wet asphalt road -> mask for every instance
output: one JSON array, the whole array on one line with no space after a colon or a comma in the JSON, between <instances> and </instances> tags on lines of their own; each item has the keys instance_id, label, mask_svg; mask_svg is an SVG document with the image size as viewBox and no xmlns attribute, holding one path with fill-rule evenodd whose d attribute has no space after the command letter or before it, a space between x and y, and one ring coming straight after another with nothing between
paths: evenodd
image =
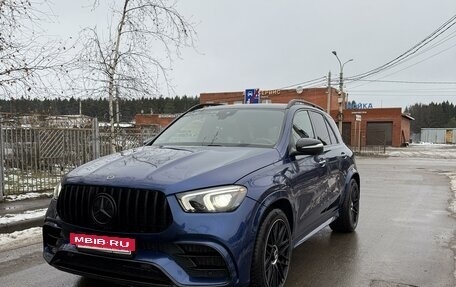
<instances>
[{"instance_id":1,"label":"wet asphalt road","mask_svg":"<svg viewBox=\"0 0 456 287\"><path fill-rule=\"evenodd\" d=\"M446 286L455 287L454 271L455 267L454 253L451 248L456 225L456 220L448 210L452 196L449 185L449 179L441 173L447 171L456 172L456 160L444 160L393 158L383 159L360 158L357 163L362 177L361 188L361 209L359 226L354 234L335 234L326 228L294 250L291 268L286 287L299 286L359 286L380 287L427 286L433 287ZM0 253L0 287L18 286L72 286L76 287L113 286L113 284L86 279L59 271L45 264L41 256L41 243Z\"/></svg>"}]
</instances>

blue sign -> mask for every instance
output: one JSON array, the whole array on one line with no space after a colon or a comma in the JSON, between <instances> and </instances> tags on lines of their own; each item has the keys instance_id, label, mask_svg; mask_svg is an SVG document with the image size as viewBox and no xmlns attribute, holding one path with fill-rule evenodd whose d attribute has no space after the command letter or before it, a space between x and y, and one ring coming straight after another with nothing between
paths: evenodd
<instances>
[{"instance_id":1,"label":"blue sign","mask_svg":"<svg viewBox=\"0 0 456 287\"><path fill-rule=\"evenodd\" d=\"M244 101L247 105L248 104L260 103L260 94L259 89L246 89L245 92L245 97Z\"/></svg>"},{"instance_id":2,"label":"blue sign","mask_svg":"<svg viewBox=\"0 0 456 287\"><path fill-rule=\"evenodd\" d=\"M372 103L352 103L348 102L347 104L346 102L346 109L372 109L373 107Z\"/></svg>"}]
</instances>

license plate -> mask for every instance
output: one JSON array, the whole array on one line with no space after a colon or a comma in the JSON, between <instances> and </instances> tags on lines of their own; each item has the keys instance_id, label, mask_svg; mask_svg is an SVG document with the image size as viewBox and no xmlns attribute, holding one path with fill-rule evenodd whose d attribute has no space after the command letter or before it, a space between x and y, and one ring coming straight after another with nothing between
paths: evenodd
<instances>
[{"instance_id":1,"label":"license plate","mask_svg":"<svg viewBox=\"0 0 456 287\"><path fill-rule=\"evenodd\" d=\"M70 233L70 244L73 244L82 249L89 249L112 253L126 254L130 254L135 251L135 239L119 237L106 236L102 236L86 234L74 233Z\"/></svg>"}]
</instances>

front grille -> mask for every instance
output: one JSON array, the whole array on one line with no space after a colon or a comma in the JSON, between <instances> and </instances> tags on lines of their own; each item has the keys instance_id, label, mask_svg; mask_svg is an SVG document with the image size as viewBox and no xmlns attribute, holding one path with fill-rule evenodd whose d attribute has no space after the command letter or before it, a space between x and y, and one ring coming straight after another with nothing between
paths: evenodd
<instances>
[{"instance_id":1,"label":"front grille","mask_svg":"<svg viewBox=\"0 0 456 287\"><path fill-rule=\"evenodd\" d=\"M171 256L176 262L179 265L192 277L201 278L206 278L229 279L229 272L225 261L220 253L211 247L205 245L195 244L169 243L159 243L144 241L139 241L138 247L141 249L153 251L161 251Z\"/></svg>"},{"instance_id":2,"label":"front grille","mask_svg":"<svg viewBox=\"0 0 456 287\"><path fill-rule=\"evenodd\" d=\"M172 223L172 215L166 198L164 194L158 191L118 187L79 185L63 185L57 204L57 211L62 221L82 227L117 232L150 233L156 233L164 230ZM112 219L108 222L102 222L95 220L93 213L94 209L93 207L95 199L102 194L112 199L115 205L115 211L112 215Z\"/></svg>"}]
</instances>

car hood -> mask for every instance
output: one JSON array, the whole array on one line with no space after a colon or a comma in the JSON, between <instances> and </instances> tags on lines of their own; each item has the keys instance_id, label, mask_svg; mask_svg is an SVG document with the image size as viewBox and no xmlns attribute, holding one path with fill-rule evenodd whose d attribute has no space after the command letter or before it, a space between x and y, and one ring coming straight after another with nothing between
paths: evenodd
<instances>
[{"instance_id":1,"label":"car hood","mask_svg":"<svg viewBox=\"0 0 456 287\"><path fill-rule=\"evenodd\" d=\"M279 160L279 154L276 149L266 148L232 147L158 147L146 146L103 157L85 164L68 173L63 183L115 186L160 190L166 194L171 194L183 191L221 185L232 184L248 174Z\"/></svg>"}]
</instances>

